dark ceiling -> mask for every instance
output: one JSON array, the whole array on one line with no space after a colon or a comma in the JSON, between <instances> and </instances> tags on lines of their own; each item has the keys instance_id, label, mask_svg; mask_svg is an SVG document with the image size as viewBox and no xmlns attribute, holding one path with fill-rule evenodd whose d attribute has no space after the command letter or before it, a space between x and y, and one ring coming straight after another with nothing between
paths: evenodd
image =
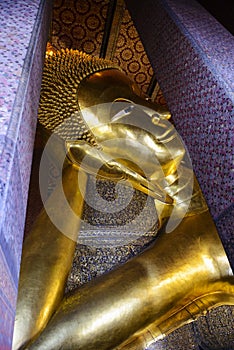
<instances>
[{"instance_id":1,"label":"dark ceiling","mask_svg":"<svg viewBox=\"0 0 234 350\"><path fill-rule=\"evenodd\" d=\"M234 35L234 1L232 0L197 0L200 4L208 10L232 35Z\"/></svg>"}]
</instances>

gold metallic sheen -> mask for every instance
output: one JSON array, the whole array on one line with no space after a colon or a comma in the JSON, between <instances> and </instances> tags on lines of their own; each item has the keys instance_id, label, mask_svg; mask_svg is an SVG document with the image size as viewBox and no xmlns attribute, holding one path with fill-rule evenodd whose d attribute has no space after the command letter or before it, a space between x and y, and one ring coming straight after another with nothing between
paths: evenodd
<instances>
[{"instance_id":1,"label":"gold metallic sheen","mask_svg":"<svg viewBox=\"0 0 234 350\"><path fill-rule=\"evenodd\" d=\"M46 55L44 66L38 117L39 123L48 131L53 132L62 122L71 117L72 114L79 112L79 108L77 100L77 91L82 80L94 73L101 70L111 68L120 69L110 61L92 57L82 52L75 50L62 49L61 51L50 50L52 49L50 48ZM76 135L75 139L84 139L91 144L96 145L95 140L92 134L82 118L76 118L77 122ZM59 135L65 139L72 136L72 128L67 129L69 130L63 129Z\"/></svg>"},{"instance_id":2,"label":"gold metallic sheen","mask_svg":"<svg viewBox=\"0 0 234 350\"><path fill-rule=\"evenodd\" d=\"M83 205L83 198L78 186L78 173L74 166L69 165L64 171L63 182L63 188L68 202L76 215L71 217L67 216L64 225L68 231L72 233L73 239L67 237L58 230L50 220L45 210L43 209L33 226L32 230L26 238L23 247L16 314L12 349L19 349L19 347L26 344L41 332L62 300L64 293L64 286L72 264L76 241L75 233L78 233ZM47 206L53 206L60 216L64 211L62 205L63 202L60 193L55 190L48 199ZM79 177L79 184L85 191L86 181L86 174L80 172Z\"/></svg>"},{"instance_id":3,"label":"gold metallic sheen","mask_svg":"<svg viewBox=\"0 0 234 350\"><path fill-rule=\"evenodd\" d=\"M68 152L67 156L73 164L76 164L80 168L81 166L83 170L90 174L94 175L98 178L107 180L108 179L116 182L123 181L125 185L133 186L136 189L151 196L164 204L173 205L173 199L164 191L156 184L151 183L145 177L131 169L131 167L124 164L119 159L119 162L115 160L110 158L107 154L103 152L99 149L93 147L86 143L83 143L78 141L78 142L72 144L70 143L67 144Z\"/></svg>"},{"instance_id":4,"label":"gold metallic sheen","mask_svg":"<svg viewBox=\"0 0 234 350\"><path fill-rule=\"evenodd\" d=\"M87 122L83 112L87 107L112 101L133 101L145 106L154 108L157 115L165 118L169 118L170 114L164 107L150 103L143 99L137 85L130 80L116 65L106 60L96 58L75 50L62 50L57 52L48 46L44 68L38 116L40 126L44 128L48 136L53 132L67 142L68 149L70 149L69 142L74 144L74 142L79 141L85 142L93 147L98 147L103 137L103 130L92 130L98 122L104 124L102 110ZM138 181L136 182L133 176L126 175L131 184L135 188L140 190L170 204L172 200L169 195L163 194L163 190L157 185L147 185L146 179L138 178L142 175L137 175ZM126 128L120 127L116 137L125 135ZM120 169L125 165L119 164L115 161L116 166L111 177L114 178L116 171L116 167ZM56 142L55 150L58 155L58 146L61 150L61 143ZM138 150L137 148L132 160L139 159ZM163 161L168 155L164 146ZM150 119L147 124L149 124L151 128L156 129ZM152 186L155 190L155 193L152 192ZM131 132L131 127L126 130ZM111 118L107 116L109 123ZM161 141L157 146L160 148ZM135 139L137 135L133 133ZM145 145L148 146L147 140ZM109 136L110 133L104 136Z\"/></svg>"},{"instance_id":5,"label":"gold metallic sheen","mask_svg":"<svg viewBox=\"0 0 234 350\"><path fill-rule=\"evenodd\" d=\"M14 350L25 344L28 350L103 350L144 349L152 342L168 334L182 325L193 321L213 307L225 304L234 305L234 278L229 263L200 189L195 178L191 204L187 214L172 232L166 233L165 225L175 207L179 217L182 206L190 198L183 198L183 187L187 185L186 181L180 184L178 169L185 152L183 145L178 142L174 128L165 122L170 116L168 112L143 100L136 86L119 70L109 62L91 58L72 49L56 53L52 50L47 55L43 78L41 99L39 113L39 121L46 134L55 131L65 142L56 148L55 157L63 156L67 150L69 159L74 165L68 169L75 179L64 177L64 184L74 200L74 210L80 213L83 201L77 188L74 166L92 174L104 158L100 175L106 178L128 179L137 188L156 197L155 202L156 209L160 212L160 231L154 243L149 249L120 267L86 284L61 300L64 291L67 274L71 265L75 242L66 238L53 227L45 213L39 219L32 232L26 240L23 254L16 322L18 335ZM92 114L92 105L107 103L113 103L113 113L106 115L101 108ZM135 142L139 139L144 147L127 147L129 139ZM121 103L128 105L130 100L132 113L127 114ZM123 141L119 144L111 143L107 145L102 141L109 140L113 141L119 138ZM191 176L191 170L183 168L184 179ZM71 224L78 228L80 222L69 222L69 218L65 218L67 225ZM144 117L138 109L137 104L143 105ZM88 161L83 169L82 162L88 155ZM168 184L167 189L162 185L165 178ZM154 111L150 115L147 109L151 107ZM160 166L155 163L156 156L159 160ZM134 118L139 122L135 127ZM161 196L165 196L165 200L161 202ZM52 253L56 257L52 263ZM139 159L142 164L142 170L139 166ZM70 119L75 114L76 119Z\"/></svg>"},{"instance_id":6,"label":"gold metallic sheen","mask_svg":"<svg viewBox=\"0 0 234 350\"><path fill-rule=\"evenodd\" d=\"M128 349L132 347L116 347L127 339L135 344L132 348L137 350L136 343L144 344L138 349L143 349L152 342L184 324L193 321L208 310L219 305L234 303L234 289L233 278L228 261L209 213L207 212L184 218L181 224L171 233L162 233L153 246L142 254L115 270L78 289L71 296L65 297L58 310L42 334L29 349L34 350L58 350L63 344L63 349L85 350L108 349Z\"/></svg>"},{"instance_id":7,"label":"gold metallic sheen","mask_svg":"<svg viewBox=\"0 0 234 350\"><path fill-rule=\"evenodd\" d=\"M77 93L79 97L78 102L80 110L84 110L88 107L96 105L113 101L131 101L135 103L146 107L153 110L161 117L167 119L171 117L170 113L166 107L149 101L146 95L144 95L138 87L136 83L131 80L120 70L116 69L106 69L88 76L80 82ZM92 128L92 125L89 126Z\"/></svg>"}]
</instances>

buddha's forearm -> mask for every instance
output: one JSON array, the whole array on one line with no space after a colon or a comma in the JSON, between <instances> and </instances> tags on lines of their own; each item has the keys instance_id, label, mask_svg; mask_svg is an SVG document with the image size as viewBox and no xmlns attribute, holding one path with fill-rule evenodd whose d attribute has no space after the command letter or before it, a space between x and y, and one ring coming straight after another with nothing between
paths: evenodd
<instances>
[{"instance_id":1,"label":"buddha's forearm","mask_svg":"<svg viewBox=\"0 0 234 350\"><path fill-rule=\"evenodd\" d=\"M113 349L132 335L143 329L154 328L156 338L161 335L159 326L168 322L170 328L171 317L182 312L189 304L193 305L194 300L201 300L205 308L197 311L197 307L192 308L194 315L187 314L187 322L194 318L211 307L216 305L207 296L220 293L220 302L233 303L233 286L230 282L230 271L227 259L209 214L207 213L185 218L179 227L173 233L161 235L154 246L118 269L77 290L74 294L64 299L58 310L42 334L29 349L34 350L57 350L61 348L78 350L83 349L95 350ZM180 326L180 315L175 321L176 327Z\"/></svg>"},{"instance_id":2,"label":"buddha's forearm","mask_svg":"<svg viewBox=\"0 0 234 350\"><path fill-rule=\"evenodd\" d=\"M45 209L42 210L31 231L25 240L23 249L21 267L15 325L13 343L13 349L17 349L24 344L40 333L47 323L63 297L66 280L71 267L76 243L76 239L74 232L78 233L79 226L83 203L83 198L79 189L78 184L78 173L73 166L69 166L66 170L63 177L63 187L66 198L75 215L69 217L69 213L64 221L63 219L64 230L72 232L73 236L68 237L57 228L51 221ZM60 210L63 204L63 198L61 198L61 191L55 189L47 203L54 212L61 216ZM82 179L79 184L85 187L86 181L86 175L79 173L79 180Z\"/></svg>"}]
</instances>

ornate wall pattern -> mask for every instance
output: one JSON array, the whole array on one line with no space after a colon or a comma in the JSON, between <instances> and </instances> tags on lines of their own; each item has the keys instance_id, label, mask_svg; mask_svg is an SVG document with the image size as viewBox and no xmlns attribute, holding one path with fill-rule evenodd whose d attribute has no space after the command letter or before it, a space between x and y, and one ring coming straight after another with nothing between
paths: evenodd
<instances>
[{"instance_id":1,"label":"ornate wall pattern","mask_svg":"<svg viewBox=\"0 0 234 350\"><path fill-rule=\"evenodd\" d=\"M80 50L95 56L99 56L104 30L109 0L54 0L51 34L51 44L57 49L65 48L66 47Z\"/></svg>"},{"instance_id":2,"label":"ornate wall pattern","mask_svg":"<svg viewBox=\"0 0 234 350\"><path fill-rule=\"evenodd\" d=\"M128 75L132 79L136 82L143 92L146 93L151 79L153 75L153 71L138 33L134 25L129 13L127 9L125 9L124 14L117 41L115 52L113 59Z\"/></svg>"},{"instance_id":3,"label":"ornate wall pattern","mask_svg":"<svg viewBox=\"0 0 234 350\"><path fill-rule=\"evenodd\" d=\"M110 2L109 0L54 0L53 15L51 29L51 36L50 40L53 46L57 49L65 48L66 47L80 50L95 56L100 56L100 52L107 18L108 7ZM146 93L152 77L154 73L138 33L134 25L130 15L126 8L123 0L118 0L108 45L107 58L112 60L118 64L129 77L135 81L144 93ZM166 104L158 85L153 93L153 100L159 103Z\"/></svg>"}]
</instances>

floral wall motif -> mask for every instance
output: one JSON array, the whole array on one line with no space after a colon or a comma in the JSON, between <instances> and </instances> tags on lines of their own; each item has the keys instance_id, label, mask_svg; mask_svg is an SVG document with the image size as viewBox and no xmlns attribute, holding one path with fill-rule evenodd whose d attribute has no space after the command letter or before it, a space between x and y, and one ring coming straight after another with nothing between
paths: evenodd
<instances>
[{"instance_id":1,"label":"floral wall motif","mask_svg":"<svg viewBox=\"0 0 234 350\"><path fill-rule=\"evenodd\" d=\"M50 42L57 50L66 47L80 50L92 55L99 57L108 13L109 0L54 0ZM138 33L134 25L130 15L126 8L123 0L119 0L116 7L114 20L112 28L110 32L109 41L112 46L111 48L112 54L107 56L119 65L128 76L135 81L144 93L147 93L149 85L154 73ZM161 91L157 85L156 91L153 96L155 101L165 105L165 101Z\"/></svg>"},{"instance_id":2,"label":"floral wall motif","mask_svg":"<svg viewBox=\"0 0 234 350\"><path fill-rule=\"evenodd\" d=\"M138 33L134 25L129 13L127 9L125 9L124 14L120 28L118 37L114 57L114 61L125 71L127 75L135 81L145 94L146 93L151 79L153 75L153 70L149 61L143 45L141 41Z\"/></svg>"},{"instance_id":3,"label":"floral wall motif","mask_svg":"<svg viewBox=\"0 0 234 350\"><path fill-rule=\"evenodd\" d=\"M55 0L53 7L53 15L51 33L51 44L57 49L65 48L66 47L80 50L95 56L99 56L104 30L109 0L67 0Z\"/></svg>"}]
</instances>

